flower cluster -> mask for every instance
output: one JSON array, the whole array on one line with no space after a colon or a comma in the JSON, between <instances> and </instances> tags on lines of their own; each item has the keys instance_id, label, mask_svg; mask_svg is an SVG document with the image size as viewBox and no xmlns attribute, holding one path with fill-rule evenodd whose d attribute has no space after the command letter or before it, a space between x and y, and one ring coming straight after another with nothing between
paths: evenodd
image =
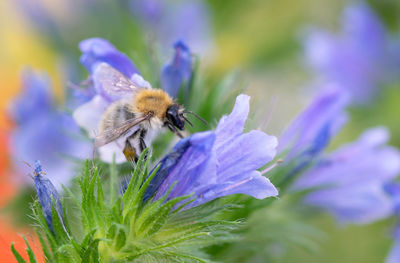
<instances>
[{"instance_id":1,"label":"flower cluster","mask_svg":"<svg viewBox=\"0 0 400 263\"><path fill-rule=\"evenodd\" d=\"M304 201L308 204L319 207L332 213L340 222L361 224L368 223L390 216L393 212L390 198L385 192L384 187L400 173L400 154L398 150L386 145L389 137L388 131L382 127L368 130L356 141L340 148L332 153L322 154L330 141L340 130L347 119L345 109L348 104L348 96L346 91L336 87L328 87L321 91L312 102L292 123L281 137L281 152L286 155L285 159L295 163L289 175L298 177L291 187L292 191L315 189L306 196Z\"/></svg>"},{"instance_id":2,"label":"flower cluster","mask_svg":"<svg viewBox=\"0 0 400 263\"><path fill-rule=\"evenodd\" d=\"M329 32L318 29L311 30L305 41L305 53L311 65L317 72L322 81L332 82L338 85L350 93L352 101L358 103L366 103L372 99L378 89L389 79L394 76L397 67L395 62L399 58L393 51L392 44L385 30L383 25L375 13L365 4L359 3L346 8L343 15L342 24L342 31L340 35L335 35Z\"/></svg>"},{"instance_id":3,"label":"flower cluster","mask_svg":"<svg viewBox=\"0 0 400 263\"><path fill-rule=\"evenodd\" d=\"M385 185L394 179L400 172L400 152L395 148L385 145L389 137L388 132L385 128L379 127L365 131L357 141L343 146L339 149L322 157L317 164L300 177L293 186L295 190L310 188L319 188L306 196L305 201L309 204L321 207L332 213L340 222L365 223L369 223L390 216L393 212L393 208L391 200L385 191Z\"/></svg>"}]
</instances>

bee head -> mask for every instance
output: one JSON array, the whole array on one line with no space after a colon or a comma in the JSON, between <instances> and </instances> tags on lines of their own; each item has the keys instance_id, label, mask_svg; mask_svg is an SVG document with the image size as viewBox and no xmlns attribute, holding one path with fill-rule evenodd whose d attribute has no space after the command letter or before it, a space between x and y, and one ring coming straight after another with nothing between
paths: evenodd
<instances>
[{"instance_id":1,"label":"bee head","mask_svg":"<svg viewBox=\"0 0 400 263\"><path fill-rule=\"evenodd\" d=\"M185 126L185 119L182 112L183 112L183 107L177 104L173 104L167 108L166 117L167 120L172 124L180 130L183 130Z\"/></svg>"}]
</instances>

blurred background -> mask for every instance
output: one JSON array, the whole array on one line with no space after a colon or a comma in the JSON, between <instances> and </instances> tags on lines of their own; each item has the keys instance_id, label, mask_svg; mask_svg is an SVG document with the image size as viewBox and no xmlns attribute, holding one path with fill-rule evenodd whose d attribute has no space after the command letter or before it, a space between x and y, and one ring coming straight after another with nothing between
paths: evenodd
<instances>
[{"instance_id":1,"label":"blurred background","mask_svg":"<svg viewBox=\"0 0 400 263\"><path fill-rule=\"evenodd\" d=\"M242 85L252 98L252 117L265 120L262 124L253 124L278 137L290 121L311 99L327 69L319 66L318 59L324 55L324 50L312 49L313 37L316 33L327 34L334 40L348 37L343 23L347 6L361 2L329 0L320 1L312 0L254 0L162 1L152 0L148 1L122 0L115 1L97 0L2 0L0 4L0 136L0 194L0 252L3 262L15 262L10 251L10 242L15 241L18 249L24 248L21 232L34 239L23 220L11 219L10 208L34 197L33 191L26 190L21 198L21 191L27 187L29 167L21 168L20 151L30 151L15 146L15 133L18 128L13 117L11 101L22 92L28 80L22 78L22 71L47 72L55 103L67 111L75 107L66 102L70 92L67 88L72 83L78 84L88 76L79 60L80 52L77 46L81 40L91 37L104 37L133 60L145 79L157 86L159 76L154 76L173 53L172 45L178 38L183 36L193 52L199 56L202 73L207 77L208 83L219 83L222 79L234 85ZM319 216L311 221L325 233L318 251L313 252L302 249L294 249L281 258L279 262L383 262L391 246L390 229L394 220L390 219L362 227L350 225L336 226L330 216ZM367 98L356 102L349 110L351 120L333 143L332 147L355 139L366 128L378 125L386 125L392 133L390 144L400 148L400 83L397 78L400 74L400 60L394 61L387 67L384 55L377 60L385 63L372 62L386 75L382 81L370 78L371 74L355 76L367 82L379 81L378 91L359 91L358 98L368 93ZM372 0L363 3L371 9L385 32L380 43L365 43L386 46L390 54L400 54L400 0ZM345 61L343 65L350 65L352 61ZM27 114L39 114L34 110ZM365 34L374 34L373 29ZM41 148L40 143L32 146Z\"/></svg>"}]
</instances>

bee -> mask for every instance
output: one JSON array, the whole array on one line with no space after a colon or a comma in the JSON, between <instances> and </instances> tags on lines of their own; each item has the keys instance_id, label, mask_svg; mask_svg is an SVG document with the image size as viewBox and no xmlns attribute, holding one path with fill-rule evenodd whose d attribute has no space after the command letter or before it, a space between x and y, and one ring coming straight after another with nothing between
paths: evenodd
<instances>
[{"instance_id":1,"label":"bee","mask_svg":"<svg viewBox=\"0 0 400 263\"><path fill-rule=\"evenodd\" d=\"M93 77L102 87L102 89L111 95L117 95L125 97L113 103L107 108L102 116L99 126L99 134L95 137L94 144L94 150L116 140L124 136L126 138L124 144L123 153L128 161L133 161L137 162L139 154L147 147L146 142L149 142L164 126L181 138L183 138L181 131L184 131L186 123L193 126L185 114L191 114L206 124L208 123L195 113L187 110L181 105L176 103L164 90L138 87L128 78L123 75L123 74L106 63L101 63L94 73Z\"/></svg>"}]
</instances>

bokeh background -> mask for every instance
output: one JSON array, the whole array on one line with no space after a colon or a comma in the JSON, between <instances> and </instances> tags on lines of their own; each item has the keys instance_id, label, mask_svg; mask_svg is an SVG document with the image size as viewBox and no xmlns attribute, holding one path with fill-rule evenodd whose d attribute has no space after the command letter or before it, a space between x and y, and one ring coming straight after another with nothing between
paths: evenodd
<instances>
[{"instance_id":1,"label":"bokeh background","mask_svg":"<svg viewBox=\"0 0 400 263\"><path fill-rule=\"evenodd\" d=\"M88 75L79 61L78 43L85 38L102 37L109 40L134 60L146 79L152 82L152 73L162 63L148 64L148 59L154 49L161 50L161 57L169 57L173 51L171 47L175 30L186 33L192 48L201 58L200 66L211 81L218 82L223 76L234 85L245 85L247 94L253 96L253 115L264 117L263 129L278 136L289 122L311 99L315 91L314 84L316 72L310 67L305 54L304 40L310 28L320 28L338 35L341 31L343 10L355 2L331 0L251 0L165 1L161 11L156 9L156 1L54 0L2 0L0 4L0 175L0 253L2 262L15 262L9 248L12 241L16 242L18 250L24 248L21 232L35 239L24 224L15 220L10 216L9 207L24 199L19 197L26 184L17 175L10 136L15 126L9 115L10 102L22 89L21 71L28 67L36 70L48 72L57 102L62 105L67 95L67 82L78 83ZM311 221L325 233L318 251L313 252L300 248L291 250L279 262L383 262L391 245L390 230L394 220L390 219L365 226L344 225L338 228L330 216L320 216ZM332 147L354 139L366 128L378 125L388 126L392 135L390 143L400 148L400 83L392 82L390 87L379 92L368 103L350 108L351 121L334 141ZM400 37L400 2L396 0L374 0L366 2L379 17L390 37ZM395 74L400 74L399 67Z\"/></svg>"}]
</instances>

